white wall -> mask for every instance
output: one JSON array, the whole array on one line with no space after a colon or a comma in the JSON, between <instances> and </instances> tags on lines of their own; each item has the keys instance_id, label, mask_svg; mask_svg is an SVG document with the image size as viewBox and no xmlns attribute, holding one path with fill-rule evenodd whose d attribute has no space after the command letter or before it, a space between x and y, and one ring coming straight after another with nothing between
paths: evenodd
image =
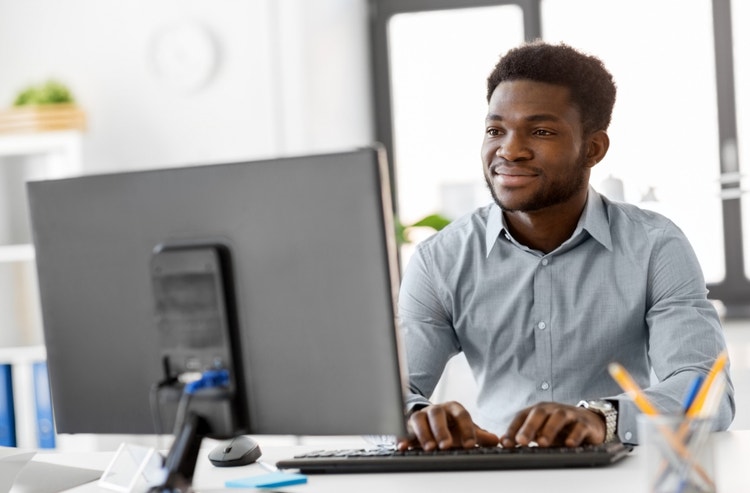
<instances>
[{"instance_id":1,"label":"white wall","mask_svg":"<svg viewBox=\"0 0 750 493\"><path fill-rule=\"evenodd\" d=\"M0 109L10 106L15 96L25 85L56 77L68 84L90 120L84 142L84 169L89 172L240 160L350 148L370 143L373 137L366 0L65 0L0 0ZM155 58L159 39L190 23L206 29L217 50L217 66L207 85L191 91L179 86L196 72L178 72L185 75L174 80L161 76ZM168 45L171 67L182 70L181 62L194 60L202 46L189 36L183 45Z\"/></svg>"}]
</instances>

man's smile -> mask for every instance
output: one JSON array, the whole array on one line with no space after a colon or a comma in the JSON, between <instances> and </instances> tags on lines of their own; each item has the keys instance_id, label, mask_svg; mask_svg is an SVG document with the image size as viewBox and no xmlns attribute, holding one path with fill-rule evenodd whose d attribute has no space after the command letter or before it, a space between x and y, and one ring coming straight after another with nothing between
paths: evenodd
<instances>
[{"instance_id":1,"label":"man's smile","mask_svg":"<svg viewBox=\"0 0 750 493\"><path fill-rule=\"evenodd\" d=\"M515 166L508 166L504 164L498 163L490 165L490 172L492 181L502 186L509 187L516 187L523 186L538 178L539 175L536 171Z\"/></svg>"}]
</instances>

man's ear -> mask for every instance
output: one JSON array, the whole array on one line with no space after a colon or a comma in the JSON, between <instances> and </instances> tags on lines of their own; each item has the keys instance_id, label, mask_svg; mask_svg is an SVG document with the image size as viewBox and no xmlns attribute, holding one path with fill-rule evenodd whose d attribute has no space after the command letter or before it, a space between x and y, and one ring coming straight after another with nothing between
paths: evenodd
<instances>
[{"instance_id":1,"label":"man's ear","mask_svg":"<svg viewBox=\"0 0 750 493\"><path fill-rule=\"evenodd\" d=\"M607 132L604 130L599 130L591 133L587 140L586 166L590 168L594 166L604 158L609 148L609 138Z\"/></svg>"}]
</instances>

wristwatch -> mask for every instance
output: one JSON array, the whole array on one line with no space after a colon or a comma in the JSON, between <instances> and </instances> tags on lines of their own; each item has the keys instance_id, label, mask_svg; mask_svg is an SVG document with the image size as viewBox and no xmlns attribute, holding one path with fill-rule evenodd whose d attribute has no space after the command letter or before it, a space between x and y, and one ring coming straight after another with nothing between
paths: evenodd
<instances>
[{"instance_id":1,"label":"wristwatch","mask_svg":"<svg viewBox=\"0 0 750 493\"><path fill-rule=\"evenodd\" d=\"M615 437L617 426L617 410L611 402L606 400L582 400L577 405L578 407L582 407L592 411L598 414L604 418L606 428L605 443L611 442Z\"/></svg>"}]
</instances>

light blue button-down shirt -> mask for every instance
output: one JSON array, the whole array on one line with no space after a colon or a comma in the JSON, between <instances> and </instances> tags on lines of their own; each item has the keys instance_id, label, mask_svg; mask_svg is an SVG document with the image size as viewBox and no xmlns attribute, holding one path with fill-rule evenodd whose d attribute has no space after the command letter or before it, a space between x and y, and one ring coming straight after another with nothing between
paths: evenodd
<instances>
[{"instance_id":1,"label":"light blue button-down shirt","mask_svg":"<svg viewBox=\"0 0 750 493\"><path fill-rule=\"evenodd\" d=\"M623 441L637 443L636 409L607 371L609 362L620 362L643 388L649 387L651 369L659 381L646 390L648 397L662 412L677 412L694 376L707 373L717 355L726 347L718 315L709 300L702 272L693 250L684 234L667 218L631 205L613 202L590 188L586 206L571 238L548 254L525 247L510 236L499 207L493 203L457 220L437 234L419 244L406 269L399 296L399 309L407 357L410 391L406 405L426 404L448 360L463 350L479 387L476 422L486 429L502 435L517 411L543 400L574 404L583 399L607 398L619 400L618 433ZM716 429L727 429L734 415L733 391L730 381L719 409Z\"/></svg>"}]
</instances>

